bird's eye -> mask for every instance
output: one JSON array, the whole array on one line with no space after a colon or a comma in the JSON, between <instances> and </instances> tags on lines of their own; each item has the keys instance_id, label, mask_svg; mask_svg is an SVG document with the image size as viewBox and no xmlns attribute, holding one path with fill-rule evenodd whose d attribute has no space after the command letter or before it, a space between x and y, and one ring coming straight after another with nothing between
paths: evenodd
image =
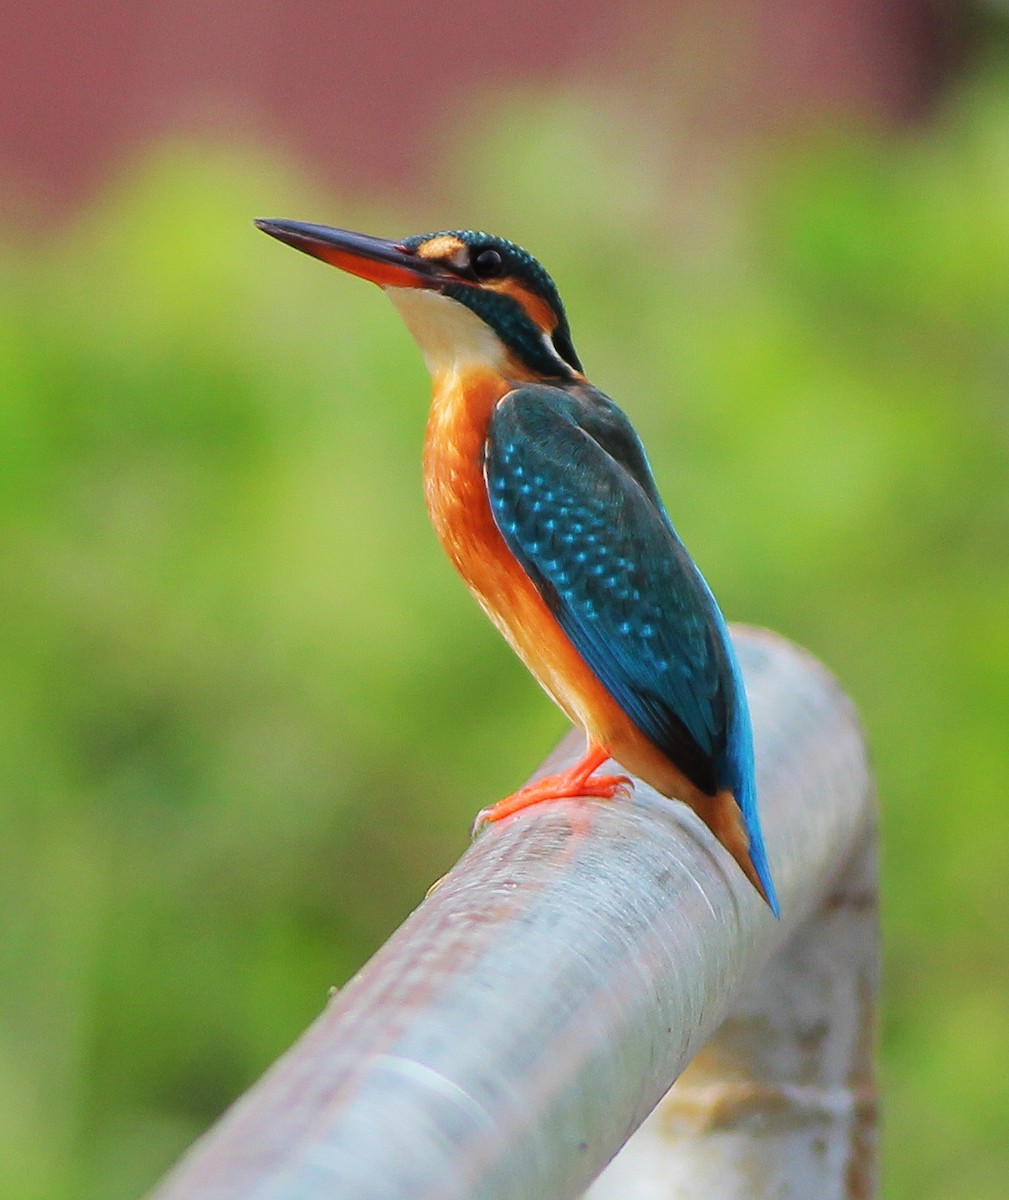
<instances>
[{"instance_id":1,"label":"bird's eye","mask_svg":"<svg viewBox=\"0 0 1009 1200\"><path fill-rule=\"evenodd\" d=\"M494 248L485 248L474 254L471 265L474 272L479 278L491 278L501 275L503 268L503 262L501 254Z\"/></svg>"}]
</instances>

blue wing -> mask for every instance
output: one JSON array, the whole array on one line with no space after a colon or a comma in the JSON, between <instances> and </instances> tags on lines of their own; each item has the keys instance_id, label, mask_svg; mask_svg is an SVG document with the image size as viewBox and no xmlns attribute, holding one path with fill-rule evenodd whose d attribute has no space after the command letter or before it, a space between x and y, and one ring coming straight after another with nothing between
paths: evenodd
<instances>
[{"instance_id":1,"label":"blue wing","mask_svg":"<svg viewBox=\"0 0 1009 1200\"><path fill-rule=\"evenodd\" d=\"M637 728L707 795L729 787L739 804L751 839L751 853L760 876L768 876L756 810L752 742L745 694L725 623L711 593L667 518L638 438L618 407L596 389L537 386L518 388L500 402L491 418L485 452L486 479L494 518L508 546L525 569L576 649Z\"/></svg>"}]
</instances>

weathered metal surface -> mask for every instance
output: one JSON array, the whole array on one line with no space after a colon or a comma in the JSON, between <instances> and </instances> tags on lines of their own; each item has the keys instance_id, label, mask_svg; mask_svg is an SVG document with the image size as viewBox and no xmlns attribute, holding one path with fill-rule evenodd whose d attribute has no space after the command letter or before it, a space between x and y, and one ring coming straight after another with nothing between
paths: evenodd
<instances>
[{"instance_id":1,"label":"weathered metal surface","mask_svg":"<svg viewBox=\"0 0 1009 1200\"><path fill-rule=\"evenodd\" d=\"M822 904L734 1003L730 1014L666 1096L588 1192L586 1200L774 1200L869 1200L877 1195L878 1179L875 1068L876 1003L879 969L877 850L875 828L870 826Z\"/></svg>"},{"instance_id":2,"label":"weathered metal surface","mask_svg":"<svg viewBox=\"0 0 1009 1200\"><path fill-rule=\"evenodd\" d=\"M689 811L638 786L632 801L553 803L515 816L489 830L299 1040L188 1154L156 1193L157 1200L312 1200L339 1196L363 1200L563 1200L579 1196L669 1088L772 954L821 902L872 816L871 791L862 739L850 705L829 675L808 655L764 631L734 629L753 710L762 815L784 916L778 924L725 853ZM568 738L547 766L574 759L581 742Z\"/></svg>"}]
</instances>

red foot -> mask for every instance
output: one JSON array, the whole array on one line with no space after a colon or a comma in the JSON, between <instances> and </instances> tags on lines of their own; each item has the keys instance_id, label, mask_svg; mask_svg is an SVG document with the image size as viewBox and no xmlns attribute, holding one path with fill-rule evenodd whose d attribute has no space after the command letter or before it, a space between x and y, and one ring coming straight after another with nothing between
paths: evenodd
<instances>
[{"instance_id":1,"label":"red foot","mask_svg":"<svg viewBox=\"0 0 1009 1200\"><path fill-rule=\"evenodd\" d=\"M632 780L624 775L590 776L610 755L604 747L590 745L584 757L569 769L537 780L498 802L480 811L474 820L472 831L474 837L488 825L524 808L548 800L587 797L610 799L632 787Z\"/></svg>"}]
</instances>

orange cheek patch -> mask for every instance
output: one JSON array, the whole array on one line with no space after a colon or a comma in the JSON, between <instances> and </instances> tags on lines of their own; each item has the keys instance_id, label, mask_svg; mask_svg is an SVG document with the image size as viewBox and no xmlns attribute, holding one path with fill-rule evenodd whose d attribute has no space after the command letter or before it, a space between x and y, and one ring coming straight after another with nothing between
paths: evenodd
<instances>
[{"instance_id":1,"label":"orange cheek patch","mask_svg":"<svg viewBox=\"0 0 1009 1200\"><path fill-rule=\"evenodd\" d=\"M530 292L521 284L512 279L506 279L494 285L497 290L510 296L518 302L527 314L540 329L549 334L555 329L557 322L556 316L546 301Z\"/></svg>"}]
</instances>

